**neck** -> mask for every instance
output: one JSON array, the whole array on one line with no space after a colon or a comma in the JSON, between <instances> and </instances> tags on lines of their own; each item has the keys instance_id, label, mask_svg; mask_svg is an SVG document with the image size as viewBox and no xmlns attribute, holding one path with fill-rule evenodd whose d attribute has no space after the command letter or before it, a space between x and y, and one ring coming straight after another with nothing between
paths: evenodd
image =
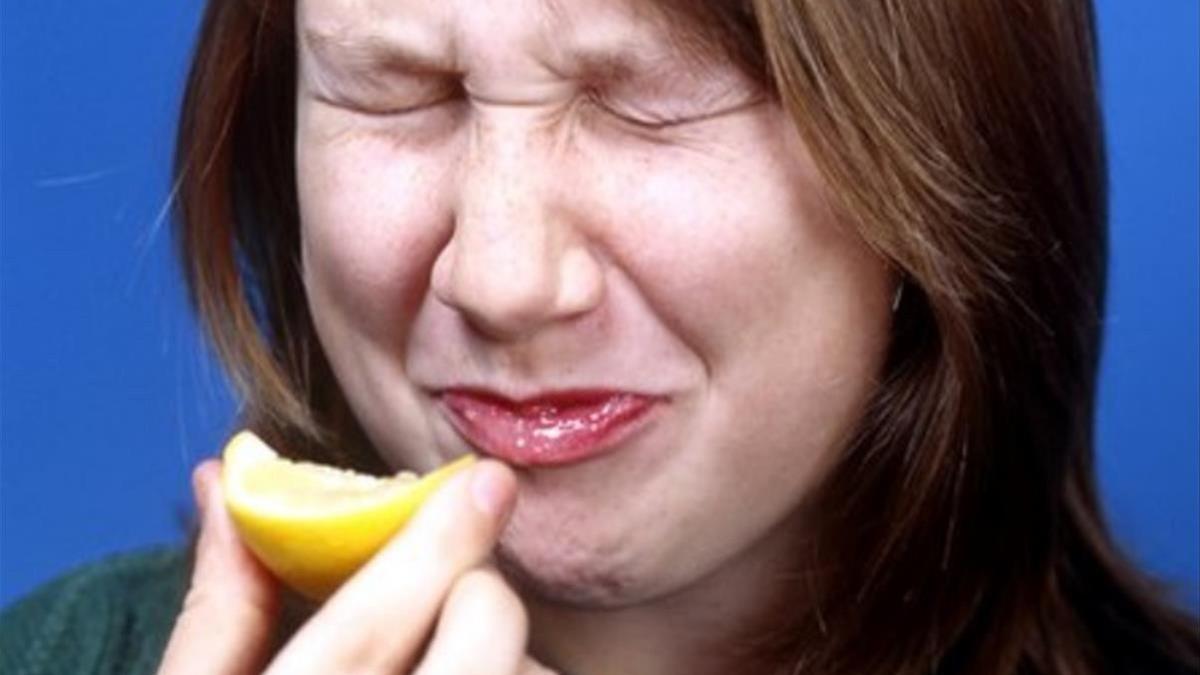
<instances>
[{"instance_id":1,"label":"neck","mask_svg":"<svg viewBox=\"0 0 1200 675\"><path fill-rule=\"evenodd\" d=\"M796 591L795 538L773 534L707 576L667 595L619 608L572 607L523 592L530 617L530 652L541 662L569 675L699 675L725 673L773 673L777 668L750 665L754 641L771 620L767 612L777 610L783 601L796 612L803 600Z\"/></svg>"}]
</instances>

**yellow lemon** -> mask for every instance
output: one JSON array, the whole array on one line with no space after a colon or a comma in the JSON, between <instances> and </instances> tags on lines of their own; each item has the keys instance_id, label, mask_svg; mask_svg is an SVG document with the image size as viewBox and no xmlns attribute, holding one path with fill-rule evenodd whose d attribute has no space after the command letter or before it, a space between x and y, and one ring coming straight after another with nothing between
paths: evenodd
<instances>
[{"instance_id":1,"label":"yellow lemon","mask_svg":"<svg viewBox=\"0 0 1200 675\"><path fill-rule=\"evenodd\" d=\"M475 461L470 454L420 477L407 471L385 479L320 464L284 460L252 432L244 431L235 435L225 447L222 475L226 506L245 545L281 580L310 599L323 600L379 550L405 524L424 501L452 475Z\"/></svg>"}]
</instances>

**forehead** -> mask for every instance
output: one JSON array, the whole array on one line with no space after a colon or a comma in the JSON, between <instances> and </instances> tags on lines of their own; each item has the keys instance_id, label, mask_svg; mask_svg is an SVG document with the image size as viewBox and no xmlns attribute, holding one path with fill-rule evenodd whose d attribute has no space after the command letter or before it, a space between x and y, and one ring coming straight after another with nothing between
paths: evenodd
<instances>
[{"instance_id":1,"label":"forehead","mask_svg":"<svg viewBox=\"0 0 1200 675\"><path fill-rule=\"evenodd\" d=\"M583 21L599 21L603 23L618 21L644 22L662 16L663 3L645 0L331 0L298 0L299 12L308 21L344 25L363 20L374 23L398 21L449 30L469 31L474 25L508 29L522 27L531 32L573 30Z\"/></svg>"},{"instance_id":2,"label":"forehead","mask_svg":"<svg viewBox=\"0 0 1200 675\"><path fill-rule=\"evenodd\" d=\"M459 70L512 67L514 58L534 59L553 69L570 69L571 61L604 54L646 55L655 50L665 53L682 31L668 28L666 6L646 0L299 0L297 18L302 43L306 48L328 46L364 51L399 46Z\"/></svg>"}]
</instances>

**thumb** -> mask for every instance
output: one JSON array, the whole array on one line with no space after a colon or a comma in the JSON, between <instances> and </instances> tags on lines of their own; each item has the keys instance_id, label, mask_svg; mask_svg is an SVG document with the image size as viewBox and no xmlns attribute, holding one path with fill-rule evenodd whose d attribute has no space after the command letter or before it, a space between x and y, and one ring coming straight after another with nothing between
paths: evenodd
<instances>
[{"instance_id":1,"label":"thumb","mask_svg":"<svg viewBox=\"0 0 1200 675\"><path fill-rule=\"evenodd\" d=\"M208 459L193 472L193 488L202 513L200 533L191 585L172 633L159 671L160 675L258 673L269 654L279 600L277 584L239 540L225 507L220 481L220 461Z\"/></svg>"}]
</instances>

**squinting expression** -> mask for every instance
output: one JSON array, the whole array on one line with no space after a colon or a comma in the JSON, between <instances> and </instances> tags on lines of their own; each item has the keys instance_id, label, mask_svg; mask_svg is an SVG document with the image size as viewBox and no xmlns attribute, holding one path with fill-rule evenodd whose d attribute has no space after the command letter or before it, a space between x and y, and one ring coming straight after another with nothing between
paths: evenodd
<instances>
[{"instance_id":1,"label":"squinting expression","mask_svg":"<svg viewBox=\"0 0 1200 675\"><path fill-rule=\"evenodd\" d=\"M627 606L677 591L731 566L748 564L764 542L796 535L799 507L857 419L878 373L889 330L890 272L830 211L822 181L784 113L760 85L713 51L707 61L678 50L667 25L643 7L607 0L302 0L298 9L299 60L297 158L305 281L318 333L347 398L380 453L393 465L424 470L469 450L494 455L519 468L519 501L499 554L540 596L584 605Z\"/></svg>"}]
</instances>

